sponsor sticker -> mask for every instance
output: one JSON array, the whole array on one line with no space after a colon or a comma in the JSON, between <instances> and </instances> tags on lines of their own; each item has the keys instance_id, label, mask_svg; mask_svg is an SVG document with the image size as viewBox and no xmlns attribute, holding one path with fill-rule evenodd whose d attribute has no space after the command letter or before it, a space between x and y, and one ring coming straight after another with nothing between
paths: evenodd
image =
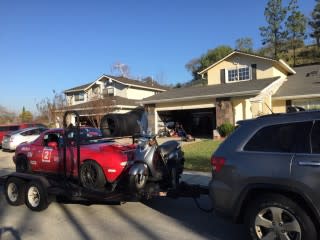
<instances>
[{"instance_id":1,"label":"sponsor sticker","mask_svg":"<svg viewBox=\"0 0 320 240\"><path fill-rule=\"evenodd\" d=\"M43 152L42 153L42 162L50 162L51 155L52 149L50 148L44 148Z\"/></svg>"},{"instance_id":2,"label":"sponsor sticker","mask_svg":"<svg viewBox=\"0 0 320 240\"><path fill-rule=\"evenodd\" d=\"M30 151L30 147L23 147L22 146L21 151Z\"/></svg>"}]
</instances>

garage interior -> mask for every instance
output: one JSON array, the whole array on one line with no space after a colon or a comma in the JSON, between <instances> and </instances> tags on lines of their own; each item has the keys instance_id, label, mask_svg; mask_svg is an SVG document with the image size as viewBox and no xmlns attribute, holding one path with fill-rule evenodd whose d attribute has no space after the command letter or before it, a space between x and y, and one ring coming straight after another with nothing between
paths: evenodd
<instances>
[{"instance_id":1,"label":"garage interior","mask_svg":"<svg viewBox=\"0 0 320 240\"><path fill-rule=\"evenodd\" d=\"M212 138L213 130L216 129L216 112L215 108L205 108L201 109L190 109L178 110L158 111L158 130L163 129L164 123L171 122L177 122L183 125L183 127L187 134L190 134L195 137L203 137L208 138L206 137Z\"/></svg>"}]
</instances>

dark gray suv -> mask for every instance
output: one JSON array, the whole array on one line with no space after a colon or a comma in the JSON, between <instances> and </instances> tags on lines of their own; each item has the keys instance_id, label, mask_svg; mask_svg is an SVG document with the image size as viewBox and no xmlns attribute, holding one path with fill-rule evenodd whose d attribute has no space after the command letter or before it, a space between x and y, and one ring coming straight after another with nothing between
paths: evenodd
<instances>
[{"instance_id":1,"label":"dark gray suv","mask_svg":"<svg viewBox=\"0 0 320 240\"><path fill-rule=\"evenodd\" d=\"M210 193L215 211L236 221L246 223L250 234L253 239L276 239L313 240L320 236L320 111L268 115L251 120L240 121L236 131L226 139L214 153L211 158L212 170L212 179L209 185Z\"/></svg>"}]
</instances>

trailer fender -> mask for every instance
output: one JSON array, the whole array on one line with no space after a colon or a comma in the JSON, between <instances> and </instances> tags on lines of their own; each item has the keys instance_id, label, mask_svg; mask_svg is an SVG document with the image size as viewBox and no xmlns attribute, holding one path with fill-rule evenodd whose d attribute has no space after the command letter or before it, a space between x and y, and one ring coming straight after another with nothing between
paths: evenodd
<instances>
[{"instance_id":1,"label":"trailer fender","mask_svg":"<svg viewBox=\"0 0 320 240\"><path fill-rule=\"evenodd\" d=\"M134 164L133 164L129 171L129 175L135 175L139 174L147 176L148 174L148 168L146 164L142 163L136 163Z\"/></svg>"}]
</instances>

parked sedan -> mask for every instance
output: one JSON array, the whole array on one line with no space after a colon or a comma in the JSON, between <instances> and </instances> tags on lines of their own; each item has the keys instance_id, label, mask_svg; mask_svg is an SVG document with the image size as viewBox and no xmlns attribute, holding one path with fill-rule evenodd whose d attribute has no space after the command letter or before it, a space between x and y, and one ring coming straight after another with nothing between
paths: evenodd
<instances>
[{"instance_id":1,"label":"parked sedan","mask_svg":"<svg viewBox=\"0 0 320 240\"><path fill-rule=\"evenodd\" d=\"M2 141L2 149L5 150L10 150L14 151L18 145L24 142L30 142L34 140L39 137L39 136L43 131L47 130L47 128L41 127L32 127L30 128L26 128L11 132L5 135Z\"/></svg>"}]
</instances>

